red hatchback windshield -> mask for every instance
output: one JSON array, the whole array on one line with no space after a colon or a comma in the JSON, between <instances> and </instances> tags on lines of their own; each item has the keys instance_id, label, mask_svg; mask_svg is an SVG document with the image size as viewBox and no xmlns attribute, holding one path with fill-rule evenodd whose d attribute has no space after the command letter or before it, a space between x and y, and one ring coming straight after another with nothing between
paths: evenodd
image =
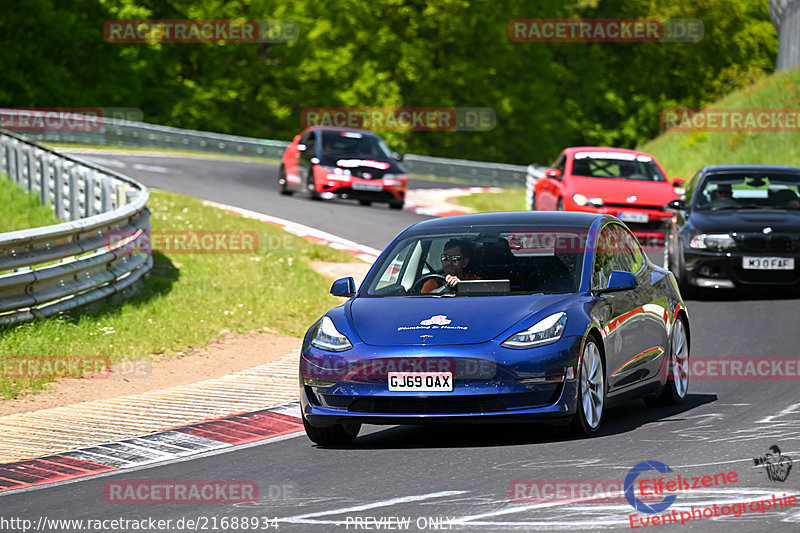
<instances>
[{"instance_id":1,"label":"red hatchback windshield","mask_svg":"<svg viewBox=\"0 0 800 533\"><path fill-rule=\"evenodd\" d=\"M632 180L664 182L666 179L651 157L643 155L609 153L609 157L595 157L592 152L580 152L575 155L571 175L598 178L620 178Z\"/></svg>"}]
</instances>

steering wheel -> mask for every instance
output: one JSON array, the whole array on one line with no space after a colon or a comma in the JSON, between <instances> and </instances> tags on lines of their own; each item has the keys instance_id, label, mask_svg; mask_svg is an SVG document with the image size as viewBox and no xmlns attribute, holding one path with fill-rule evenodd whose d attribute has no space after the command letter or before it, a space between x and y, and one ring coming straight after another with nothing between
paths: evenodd
<instances>
[{"instance_id":1,"label":"steering wheel","mask_svg":"<svg viewBox=\"0 0 800 533\"><path fill-rule=\"evenodd\" d=\"M415 282L409 291L409 293L420 293L425 283L426 282L431 279L439 279L443 282L441 286L429 292L428 294L439 294L447 292L451 289L446 283L446 278L444 275L436 273L432 273L423 276Z\"/></svg>"}]
</instances>

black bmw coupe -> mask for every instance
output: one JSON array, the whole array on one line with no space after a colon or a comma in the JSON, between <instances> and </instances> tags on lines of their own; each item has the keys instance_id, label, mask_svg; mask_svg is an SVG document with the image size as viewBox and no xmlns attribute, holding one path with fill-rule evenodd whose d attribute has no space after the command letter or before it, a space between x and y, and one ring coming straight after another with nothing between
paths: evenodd
<instances>
[{"instance_id":1,"label":"black bmw coupe","mask_svg":"<svg viewBox=\"0 0 800 533\"><path fill-rule=\"evenodd\" d=\"M703 167L688 184L684 199L671 202L670 207L676 211L666 245L666 262L679 282L683 296L688 297L699 288L720 289L748 286L786 286L800 289L800 168L768 165L721 165Z\"/></svg>"}]
</instances>

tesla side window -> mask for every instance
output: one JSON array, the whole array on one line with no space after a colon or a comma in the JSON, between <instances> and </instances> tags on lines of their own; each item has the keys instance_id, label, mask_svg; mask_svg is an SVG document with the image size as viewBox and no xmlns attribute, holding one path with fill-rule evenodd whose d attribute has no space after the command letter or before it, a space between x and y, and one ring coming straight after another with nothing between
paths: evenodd
<instances>
[{"instance_id":1,"label":"tesla side window","mask_svg":"<svg viewBox=\"0 0 800 533\"><path fill-rule=\"evenodd\" d=\"M614 223L603 228L597 241L592 280L592 288L596 290L606 287L612 270L634 272L634 262L629 244L627 243L624 229Z\"/></svg>"},{"instance_id":2,"label":"tesla side window","mask_svg":"<svg viewBox=\"0 0 800 533\"><path fill-rule=\"evenodd\" d=\"M628 271L635 274L640 271L644 264L644 255L638 242L634 236L628 231L621 227L617 226L618 227L614 230L619 232L620 236L620 242L622 247L628 256L630 264L630 268Z\"/></svg>"}]
</instances>

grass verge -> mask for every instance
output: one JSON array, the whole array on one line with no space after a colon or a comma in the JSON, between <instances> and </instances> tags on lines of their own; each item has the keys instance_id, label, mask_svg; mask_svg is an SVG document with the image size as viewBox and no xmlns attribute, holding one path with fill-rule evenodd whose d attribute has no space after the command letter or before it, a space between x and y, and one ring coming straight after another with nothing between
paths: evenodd
<instances>
[{"instance_id":1,"label":"grass verge","mask_svg":"<svg viewBox=\"0 0 800 533\"><path fill-rule=\"evenodd\" d=\"M713 132L680 132L675 131L665 133L639 148L655 155L663 165L669 176L679 176L689 180L702 166L718 164L776 164L800 166L800 131L769 132L765 131ZM721 109L786 109L787 113L793 110L795 117L800 106L800 68L789 71L785 71L763 78L748 88L733 93L713 104L708 108Z\"/></svg>"},{"instance_id":2,"label":"grass verge","mask_svg":"<svg viewBox=\"0 0 800 533\"><path fill-rule=\"evenodd\" d=\"M473 194L456 197L457 204L471 208L478 212L515 211L526 210L525 195L525 188L516 188L514 189L507 189L500 192L490 192Z\"/></svg>"},{"instance_id":3,"label":"grass verge","mask_svg":"<svg viewBox=\"0 0 800 533\"><path fill-rule=\"evenodd\" d=\"M256 231L258 236L257 253L188 254L154 253L154 269L137 293L128 299L114 304L106 303L71 314L0 329L0 378L11 376L6 365L30 358L107 358L113 363L145 358L153 354L169 355L203 345L230 332L241 333L256 331L298 336L327 309L341 303L341 299L329 296L329 281L310 267L309 260L351 261L352 257L338 250L309 242L270 225L244 218L204 204L200 200L172 193L153 191L150 203L152 231ZM28 391L40 390L53 378L43 377L0 379L1 398L14 398Z\"/></svg>"},{"instance_id":4,"label":"grass verge","mask_svg":"<svg viewBox=\"0 0 800 533\"><path fill-rule=\"evenodd\" d=\"M59 222L50 207L40 205L38 193L34 193L23 190L18 184L8 179L5 174L0 174L0 232L7 232L55 224Z\"/></svg>"}]
</instances>

